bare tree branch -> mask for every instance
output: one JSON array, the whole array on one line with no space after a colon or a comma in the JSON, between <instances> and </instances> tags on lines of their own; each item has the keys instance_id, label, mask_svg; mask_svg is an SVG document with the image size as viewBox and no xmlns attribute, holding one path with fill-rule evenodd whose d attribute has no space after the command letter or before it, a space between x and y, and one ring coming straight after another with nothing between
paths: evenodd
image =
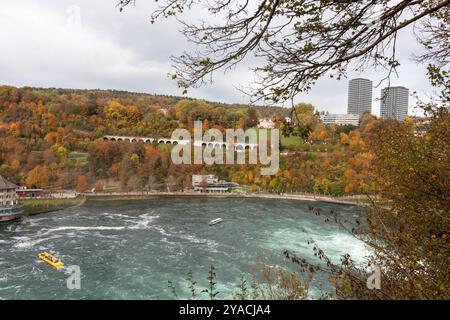
<instances>
[{"instance_id":1,"label":"bare tree branch","mask_svg":"<svg viewBox=\"0 0 450 320\"><path fill-rule=\"evenodd\" d=\"M417 59L421 61L437 60L440 64L447 64L450 51L449 43L450 7L450 0L404 0L400 1L378 0L345 1L341 0L261 0L257 2L251 2L247 0L211 0L206 2L198 0L167 0L161 2L158 9L152 13L152 22L162 17L170 17L190 9L197 5L203 5L214 18L194 24L182 21L182 32L189 41L196 44L199 49L195 52L185 52L177 57L172 57L175 67L174 77L181 88L197 87L213 81L213 73L219 70L227 71L235 67L251 54L266 63L255 68L256 82L247 92L252 96L253 101L260 100L279 102L290 100L298 93L309 90L318 79L326 75L339 79L345 77L350 66L355 66L356 70L361 71L367 68L379 66L386 68L388 78L398 65L395 55L397 33L403 29L420 21L420 26L414 30L419 41L429 51ZM136 1L122 0L118 4L120 10Z\"/></svg>"}]
</instances>

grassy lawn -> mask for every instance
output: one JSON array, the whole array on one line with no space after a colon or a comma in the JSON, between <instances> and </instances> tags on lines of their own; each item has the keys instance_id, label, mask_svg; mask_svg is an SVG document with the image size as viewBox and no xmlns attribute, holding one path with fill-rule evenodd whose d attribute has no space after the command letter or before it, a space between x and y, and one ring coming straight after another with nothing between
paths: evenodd
<instances>
[{"instance_id":1,"label":"grassy lawn","mask_svg":"<svg viewBox=\"0 0 450 320\"><path fill-rule=\"evenodd\" d=\"M114 186L106 185L103 190L102 192L110 193L114 192L118 192L120 191L119 187Z\"/></svg>"},{"instance_id":2,"label":"grassy lawn","mask_svg":"<svg viewBox=\"0 0 450 320\"><path fill-rule=\"evenodd\" d=\"M293 136L287 137L281 136L280 141L281 139L281 146L284 147L294 147L302 144L301 138L297 136Z\"/></svg>"},{"instance_id":3,"label":"grassy lawn","mask_svg":"<svg viewBox=\"0 0 450 320\"><path fill-rule=\"evenodd\" d=\"M21 203L27 206L36 206L51 205L55 206L66 205L75 205L81 202L83 200L79 198L74 198L76 199L28 199L20 200Z\"/></svg>"},{"instance_id":4,"label":"grassy lawn","mask_svg":"<svg viewBox=\"0 0 450 320\"><path fill-rule=\"evenodd\" d=\"M25 206L24 210L25 214L31 215L49 212L60 210L78 205L78 204L82 203L83 199L81 198L77 198L73 199L29 199L19 200Z\"/></svg>"},{"instance_id":5,"label":"grassy lawn","mask_svg":"<svg viewBox=\"0 0 450 320\"><path fill-rule=\"evenodd\" d=\"M241 190L247 192L251 192L251 187L247 185L241 185L240 188Z\"/></svg>"},{"instance_id":6,"label":"grassy lawn","mask_svg":"<svg viewBox=\"0 0 450 320\"><path fill-rule=\"evenodd\" d=\"M75 166L77 163L81 166L84 167L88 165L88 156L90 156L86 153L78 152L71 152L69 155L69 162L71 166Z\"/></svg>"},{"instance_id":7,"label":"grassy lawn","mask_svg":"<svg viewBox=\"0 0 450 320\"><path fill-rule=\"evenodd\" d=\"M301 138L297 136L293 136L287 137L283 136L281 132L280 133L280 139L281 147L284 148L290 148L295 147L302 144L302 142ZM259 131L260 129L255 128L257 132L258 138L259 140ZM268 137L270 137L270 129L268 129L267 132Z\"/></svg>"},{"instance_id":8,"label":"grassy lawn","mask_svg":"<svg viewBox=\"0 0 450 320\"><path fill-rule=\"evenodd\" d=\"M367 197L363 197L361 198L354 198L346 199L346 201L358 203L368 203L370 202L368 198Z\"/></svg>"}]
</instances>

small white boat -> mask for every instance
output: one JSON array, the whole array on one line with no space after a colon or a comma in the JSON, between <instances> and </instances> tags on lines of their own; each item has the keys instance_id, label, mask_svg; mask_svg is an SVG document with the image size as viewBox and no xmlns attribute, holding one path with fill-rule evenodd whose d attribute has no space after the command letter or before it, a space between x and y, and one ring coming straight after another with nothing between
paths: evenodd
<instances>
[{"instance_id":1,"label":"small white boat","mask_svg":"<svg viewBox=\"0 0 450 320\"><path fill-rule=\"evenodd\" d=\"M215 219L209 222L209 224L210 226L223 222L223 219L222 218L219 218Z\"/></svg>"}]
</instances>

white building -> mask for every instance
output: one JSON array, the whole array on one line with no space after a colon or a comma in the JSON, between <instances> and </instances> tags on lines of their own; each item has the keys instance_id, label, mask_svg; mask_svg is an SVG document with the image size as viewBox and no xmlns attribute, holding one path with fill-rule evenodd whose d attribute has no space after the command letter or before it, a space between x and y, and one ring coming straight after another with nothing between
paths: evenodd
<instances>
[{"instance_id":1,"label":"white building","mask_svg":"<svg viewBox=\"0 0 450 320\"><path fill-rule=\"evenodd\" d=\"M274 129L275 127L275 122L270 118L263 118L259 120L258 128L263 129Z\"/></svg>"},{"instance_id":2,"label":"white building","mask_svg":"<svg viewBox=\"0 0 450 320\"><path fill-rule=\"evenodd\" d=\"M351 125L358 126L359 124L360 116L357 114L323 114L325 115L320 115L320 118L322 122L326 125Z\"/></svg>"},{"instance_id":3,"label":"white building","mask_svg":"<svg viewBox=\"0 0 450 320\"><path fill-rule=\"evenodd\" d=\"M218 177L217 177L214 175L193 175L192 178L192 183L193 187L199 186L202 182L205 182L209 184L216 183L218 182Z\"/></svg>"},{"instance_id":4,"label":"white building","mask_svg":"<svg viewBox=\"0 0 450 320\"><path fill-rule=\"evenodd\" d=\"M407 117L408 113L409 93L409 89L401 86L397 86L395 87L390 87L382 89L381 96L380 115L382 119L391 118L401 121Z\"/></svg>"},{"instance_id":5,"label":"white building","mask_svg":"<svg viewBox=\"0 0 450 320\"><path fill-rule=\"evenodd\" d=\"M195 191L206 193L226 193L230 191L230 188L238 187L239 185L236 183L223 181L219 180L217 176L211 175L192 175L192 185Z\"/></svg>"},{"instance_id":6,"label":"white building","mask_svg":"<svg viewBox=\"0 0 450 320\"><path fill-rule=\"evenodd\" d=\"M19 204L17 197L16 190L18 186L14 184L0 176L0 222L9 221L20 218L23 212L23 208Z\"/></svg>"},{"instance_id":7,"label":"white building","mask_svg":"<svg viewBox=\"0 0 450 320\"><path fill-rule=\"evenodd\" d=\"M371 80L361 78L357 78L349 81L348 94L348 107L347 114L356 114L361 117L365 111L372 112L372 104L373 84Z\"/></svg>"},{"instance_id":8,"label":"white building","mask_svg":"<svg viewBox=\"0 0 450 320\"><path fill-rule=\"evenodd\" d=\"M17 186L14 184L10 182L1 176L0 177L0 207L11 207L17 205L18 203L16 191Z\"/></svg>"}]
</instances>

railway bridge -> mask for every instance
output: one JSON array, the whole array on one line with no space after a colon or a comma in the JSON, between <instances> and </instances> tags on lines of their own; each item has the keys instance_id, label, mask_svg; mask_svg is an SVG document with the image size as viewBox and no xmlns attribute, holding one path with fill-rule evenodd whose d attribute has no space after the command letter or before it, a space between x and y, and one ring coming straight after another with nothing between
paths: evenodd
<instances>
[{"instance_id":1,"label":"railway bridge","mask_svg":"<svg viewBox=\"0 0 450 320\"><path fill-rule=\"evenodd\" d=\"M175 144L185 145L192 144L192 140L186 140L163 138L142 137L130 136L106 135L102 138L106 141L126 141L132 143L142 142L146 144L164 144L177 145ZM258 144L242 143L234 143L233 145L226 142L212 141L193 141L194 146L200 146L216 148L223 148L227 150L234 147L235 151L239 152L243 152L245 149L249 149L253 150L258 148Z\"/></svg>"}]
</instances>

